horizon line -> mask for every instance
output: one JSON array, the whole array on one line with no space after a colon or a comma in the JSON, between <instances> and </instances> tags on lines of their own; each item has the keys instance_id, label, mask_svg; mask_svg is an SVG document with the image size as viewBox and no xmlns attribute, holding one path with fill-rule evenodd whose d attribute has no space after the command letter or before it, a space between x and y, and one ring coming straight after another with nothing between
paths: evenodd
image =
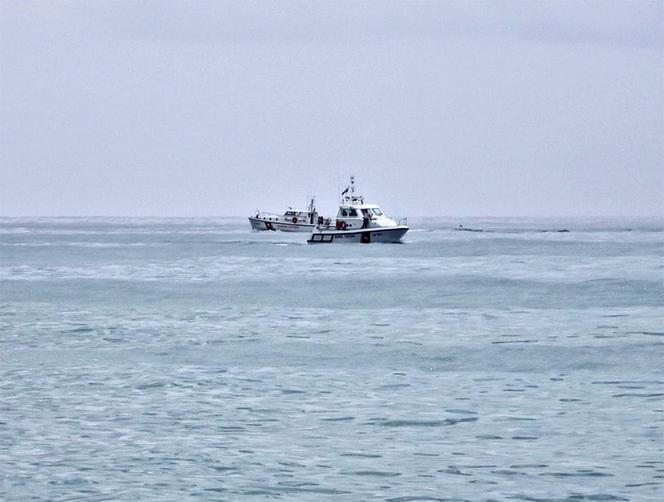
<instances>
[{"instance_id":1,"label":"horizon line","mask_svg":"<svg viewBox=\"0 0 664 502\"><path fill-rule=\"evenodd\" d=\"M419 215L405 216L408 218L427 219L436 218L499 218L503 219L512 218L516 219L531 218L551 219L556 218L631 218L658 219L664 219L664 214L559 214L537 215L514 215L504 214L500 215L480 214L437 214L435 215ZM169 215L157 214L135 215L103 214L61 214L57 215L51 214L0 215L0 219L39 218L116 218L139 219L157 218L168 219L213 218L248 218L248 215L216 215L212 214L182 215Z\"/></svg>"}]
</instances>

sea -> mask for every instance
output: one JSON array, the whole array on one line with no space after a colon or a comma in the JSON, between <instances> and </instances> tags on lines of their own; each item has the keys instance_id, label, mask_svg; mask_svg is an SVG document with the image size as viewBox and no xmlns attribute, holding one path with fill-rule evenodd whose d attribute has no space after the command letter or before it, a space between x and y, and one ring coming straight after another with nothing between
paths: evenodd
<instances>
[{"instance_id":1,"label":"sea","mask_svg":"<svg viewBox=\"0 0 664 502\"><path fill-rule=\"evenodd\" d=\"M413 218L403 244L306 244L307 233L251 232L247 218L0 218L0 501L504 501L664 501L664 219L603 219Z\"/></svg>"}]
</instances>

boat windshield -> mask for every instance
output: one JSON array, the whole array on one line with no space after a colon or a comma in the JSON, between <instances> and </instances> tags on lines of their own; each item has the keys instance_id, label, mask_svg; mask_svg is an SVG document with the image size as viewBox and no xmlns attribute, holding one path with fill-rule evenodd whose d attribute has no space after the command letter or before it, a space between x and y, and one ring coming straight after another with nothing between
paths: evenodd
<instances>
[{"instance_id":1,"label":"boat windshield","mask_svg":"<svg viewBox=\"0 0 664 502\"><path fill-rule=\"evenodd\" d=\"M382 216L383 214L380 208L376 207L371 209L374 214L378 216Z\"/></svg>"}]
</instances>

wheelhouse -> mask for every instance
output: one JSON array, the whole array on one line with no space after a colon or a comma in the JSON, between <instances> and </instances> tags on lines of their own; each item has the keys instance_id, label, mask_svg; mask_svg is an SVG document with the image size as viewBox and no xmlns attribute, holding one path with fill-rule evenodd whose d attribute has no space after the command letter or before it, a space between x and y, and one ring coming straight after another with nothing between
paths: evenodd
<instances>
[{"instance_id":1,"label":"wheelhouse","mask_svg":"<svg viewBox=\"0 0 664 502\"><path fill-rule=\"evenodd\" d=\"M300 218L308 218L310 214L310 213L306 211L289 210L284 213L284 215L287 219L295 217Z\"/></svg>"},{"instance_id":2,"label":"wheelhouse","mask_svg":"<svg viewBox=\"0 0 664 502\"><path fill-rule=\"evenodd\" d=\"M365 204L358 206L340 206L337 216L337 218L358 218L368 217L371 219L384 216L384 215L379 206L371 205L366 205Z\"/></svg>"}]
</instances>

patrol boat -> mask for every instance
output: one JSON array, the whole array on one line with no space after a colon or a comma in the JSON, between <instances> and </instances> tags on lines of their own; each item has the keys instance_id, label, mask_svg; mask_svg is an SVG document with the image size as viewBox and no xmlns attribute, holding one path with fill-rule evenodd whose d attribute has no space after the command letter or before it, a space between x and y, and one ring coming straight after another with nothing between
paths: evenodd
<instances>
[{"instance_id":1,"label":"patrol boat","mask_svg":"<svg viewBox=\"0 0 664 502\"><path fill-rule=\"evenodd\" d=\"M343 191L337 218L333 222L329 219L318 218L316 226L307 242L312 243L370 243L374 242L389 243L398 243L410 228L406 224L405 219L399 222L387 217L377 205L365 203L363 196L355 194L354 177L351 177L349 186Z\"/></svg>"},{"instance_id":2,"label":"patrol boat","mask_svg":"<svg viewBox=\"0 0 664 502\"><path fill-rule=\"evenodd\" d=\"M295 210L290 208L282 215L257 211L255 215L249 218L252 229L262 231L271 230L275 231L278 230L290 232L309 232L314 229L318 220L318 214L315 205L314 197L312 198L307 209L308 210Z\"/></svg>"}]
</instances>

